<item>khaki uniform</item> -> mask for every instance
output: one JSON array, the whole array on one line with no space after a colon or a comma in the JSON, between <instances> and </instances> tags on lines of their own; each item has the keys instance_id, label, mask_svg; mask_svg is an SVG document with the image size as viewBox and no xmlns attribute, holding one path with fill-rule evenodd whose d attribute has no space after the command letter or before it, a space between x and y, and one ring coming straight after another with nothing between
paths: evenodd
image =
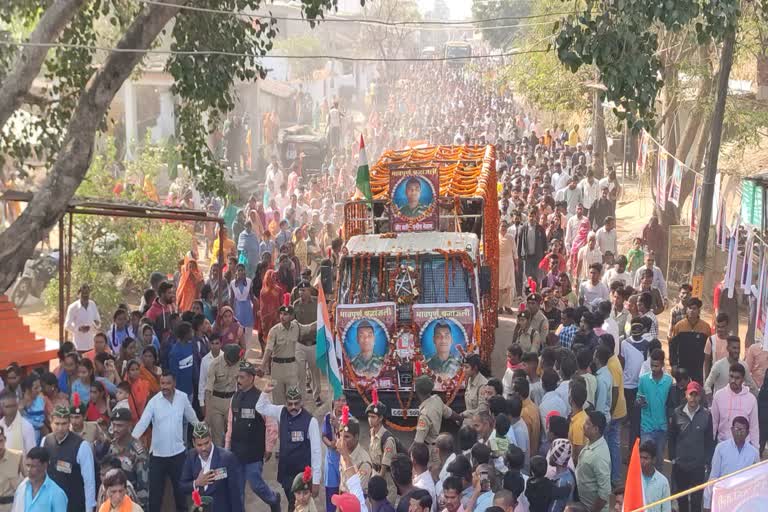
<instances>
[{"instance_id":1,"label":"khaki uniform","mask_svg":"<svg viewBox=\"0 0 768 512\"><path fill-rule=\"evenodd\" d=\"M303 394L307 389L307 373L309 372L311 378L312 394L316 401L320 399L321 395L321 380L319 367L317 366L316 351L316 328L310 328L302 331L299 339L299 343L296 347L296 359L298 371L298 385ZM295 318L300 325L304 325L313 324L317 319L317 301L314 299L307 303L296 301L294 305Z\"/></svg>"},{"instance_id":2,"label":"khaki uniform","mask_svg":"<svg viewBox=\"0 0 768 512\"><path fill-rule=\"evenodd\" d=\"M302 334L314 328L314 326L304 326L293 320L287 329L281 322L270 328L267 338L266 350L271 351L272 361L270 372L275 383L275 387L272 393L274 405L284 405L287 389L298 385L298 373L296 361L296 347ZM303 394L306 390L300 390Z\"/></svg>"},{"instance_id":3,"label":"khaki uniform","mask_svg":"<svg viewBox=\"0 0 768 512\"><path fill-rule=\"evenodd\" d=\"M370 456L359 443L354 450L349 454L352 461L357 468L358 473L360 477L361 485L364 493L367 493L368 483L373 470ZM341 474L340 493L349 492L349 490L346 485L346 479L344 475L344 472L346 468L342 460L341 465Z\"/></svg>"},{"instance_id":4,"label":"khaki uniform","mask_svg":"<svg viewBox=\"0 0 768 512\"><path fill-rule=\"evenodd\" d=\"M149 456L141 441L129 436L127 444L123 445L113 440L110 446L109 454L115 456L120 460L122 468L128 479L128 483L132 485L135 495L132 499L146 510L148 510L149 502L149 469L148 462Z\"/></svg>"},{"instance_id":5,"label":"khaki uniform","mask_svg":"<svg viewBox=\"0 0 768 512\"><path fill-rule=\"evenodd\" d=\"M388 493L387 497L391 503L395 503L397 499L397 489L392 478L389 469L393 457L397 451L397 446L394 436L390 435L384 445L382 444L384 433L388 431L385 427L381 426L377 432L371 435L369 449L369 453L373 469L380 475L384 466L387 470L385 479L387 483Z\"/></svg>"},{"instance_id":6,"label":"khaki uniform","mask_svg":"<svg viewBox=\"0 0 768 512\"><path fill-rule=\"evenodd\" d=\"M224 437L226 430L230 401L237 388L237 378L239 371L239 363L229 365L223 356L213 360L208 370L206 385L206 396L205 400L206 412L205 419L210 429L212 442L219 447L224 447Z\"/></svg>"},{"instance_id":7,"label":"khaki uniform","mask_svg":"<svg viewBox=\"0 0 768 512\"><path fill-rule=\"evenodd\" d=\"M10 499L7 503L0 504L0 512L10 512L13 506L12 502L16 489L23 478L22 471L22 452L17 450L5 449L3 456L0 459L0 498L3 501Z\"/></svg>"},{"instance_id":8,"label":"khaki uniform","mask_svg":"<svg viewBox=\"0 0 768 512\"><path fill-rule=\"evenodd\" d=\"M423 442L428 445L430 452L430 465L439 465L439 460L435 444L437 438L440 433L442 419L449 418L453 415L453 411L445 404L439 395L433 394L419 405L419 414L414 442Z\"/></svg>"},{"instance_id":9,"label":"khaki uniform","mask_svg":"<svg viewBox=\"0 0 768 512\"><path fill-rule=\"evenodd\" d=\"M466 409L461 415L466 419L471 419L473 415L488 409L486 402L480 398L480 392L482 388L487 383L488 379L480 373L479 373L467 381L465 392L465 399Z\"/></svg>"}]
</instances>

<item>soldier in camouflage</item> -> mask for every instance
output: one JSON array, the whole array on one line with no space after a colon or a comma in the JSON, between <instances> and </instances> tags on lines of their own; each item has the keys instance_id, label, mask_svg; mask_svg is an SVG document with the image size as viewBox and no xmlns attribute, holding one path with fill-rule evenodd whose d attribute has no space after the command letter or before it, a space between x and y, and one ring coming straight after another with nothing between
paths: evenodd
<instances>
[{"instance_id":1,"label":"soldier in camouflage","mask_svg":"<svg viewBox=\"0 0 768 512\"><path fill-rule=\"evenodd\" d=\"M131 436L131 413L129 409L121 408L113 411L111 420L112 430L112 439L109 454L118 458L121 462L122 467L135 490L139 505L145 510L149 510L149 479L148 454L140 441Z\"/></svg>"},{"instance_id":2,"label":"soldier in camouflage","mask_svg":"<svg viewBox=\"0 0 768 512\"><path fill-rule=\"evenodd\" d=\"M352 359L351 364L356 374L364 376L377 376L383 364L384 357L374 354L375 342L375 333L373 324L367 320L363 320L359 322L357 329L357 343L360 348L360 352Z\"/></svg>"},{"instance_id":3,"label":"soldier in camouflage","mask_svg":"<svg viewBox=\"0 0 768 512\"><path fill-rule=\"evenodd\" d=\"M461 367L461 360L450 353L453 345L453 335L449 324L444 320L438 320L434 328L433 339L436 353L427 361L428 368L433 372L441 376L452 378Z\"/></svg>"}]
</instances>

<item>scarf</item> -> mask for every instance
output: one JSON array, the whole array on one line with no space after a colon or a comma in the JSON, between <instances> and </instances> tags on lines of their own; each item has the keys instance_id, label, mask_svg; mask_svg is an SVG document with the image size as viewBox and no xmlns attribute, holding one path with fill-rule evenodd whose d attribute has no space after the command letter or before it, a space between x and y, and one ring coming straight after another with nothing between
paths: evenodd
<instances>
[{"instance_id":1,"label":"scarf","mask_svg":"<svg viewBox=\"0 0 768 512\"><path fill-rule=\"evenodd\" d=\"M99 512L113 512L111 511L120 512L131 512L133 509L133 503L131 499L126 495L120 504L117 508L112 508L110 500L106 500L99 508Z\"/></svg>"}]
</instances>

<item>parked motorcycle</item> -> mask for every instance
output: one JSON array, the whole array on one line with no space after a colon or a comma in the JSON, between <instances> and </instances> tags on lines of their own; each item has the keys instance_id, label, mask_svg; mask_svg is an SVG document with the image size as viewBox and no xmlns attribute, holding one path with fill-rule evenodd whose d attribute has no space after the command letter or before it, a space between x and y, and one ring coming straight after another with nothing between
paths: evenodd
<instances>
[{"instance_id":1,"label":"parked motorcycle","mask_svg":"<svg viewBox=\"0 0 768 512\"><path fill-rule=\"evenodd\" d=\"M41 253L36 257L27 261L21 275L17 281L11 294L11 299L15 305L19 308L23 307L30 295L40 298L47 285L58 272L59 256L59 251L46 252Z\"/></svg>"}]
</instances>

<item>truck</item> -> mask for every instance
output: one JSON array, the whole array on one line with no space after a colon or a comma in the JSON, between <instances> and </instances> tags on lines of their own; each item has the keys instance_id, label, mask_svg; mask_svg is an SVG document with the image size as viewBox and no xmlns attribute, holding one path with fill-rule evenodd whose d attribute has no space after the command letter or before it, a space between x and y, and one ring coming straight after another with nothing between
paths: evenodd
<instances>
[{"instance_id":1,"label":"truck","mask_svg":"<svg viewBox=\"0 0 768 512\"><path fill-rule=\"evenodd\" d=\"M352 414L363 415L374 388L378 391L378 400L389 407L389 421L410 428L418 414L418 401L413 388L414 378L423 373L435 381L435 389L454 410L464 410L465 377L462 362L467 353L478 353L487 363L493 349L498 299L498 233L500 220L497 199L496 154L493 146L423 146L386 151L370 171L373 201L353 200L344 204L343 247L337 267L335 296L330 312L341 356L342 385Z\"/></svg>"},{"instance_id":2,"label":"truck","mask_svg":"<svg viewBox=\"0 0 768 512\"><path fill-rule=\"evenodd\" d=\"M451 66L459 66L468 63L472 53L472 45L466 41L450 41L445 44L444 51L444 55L447 60L446 63Z\"/></svg>"}]
</instances>

